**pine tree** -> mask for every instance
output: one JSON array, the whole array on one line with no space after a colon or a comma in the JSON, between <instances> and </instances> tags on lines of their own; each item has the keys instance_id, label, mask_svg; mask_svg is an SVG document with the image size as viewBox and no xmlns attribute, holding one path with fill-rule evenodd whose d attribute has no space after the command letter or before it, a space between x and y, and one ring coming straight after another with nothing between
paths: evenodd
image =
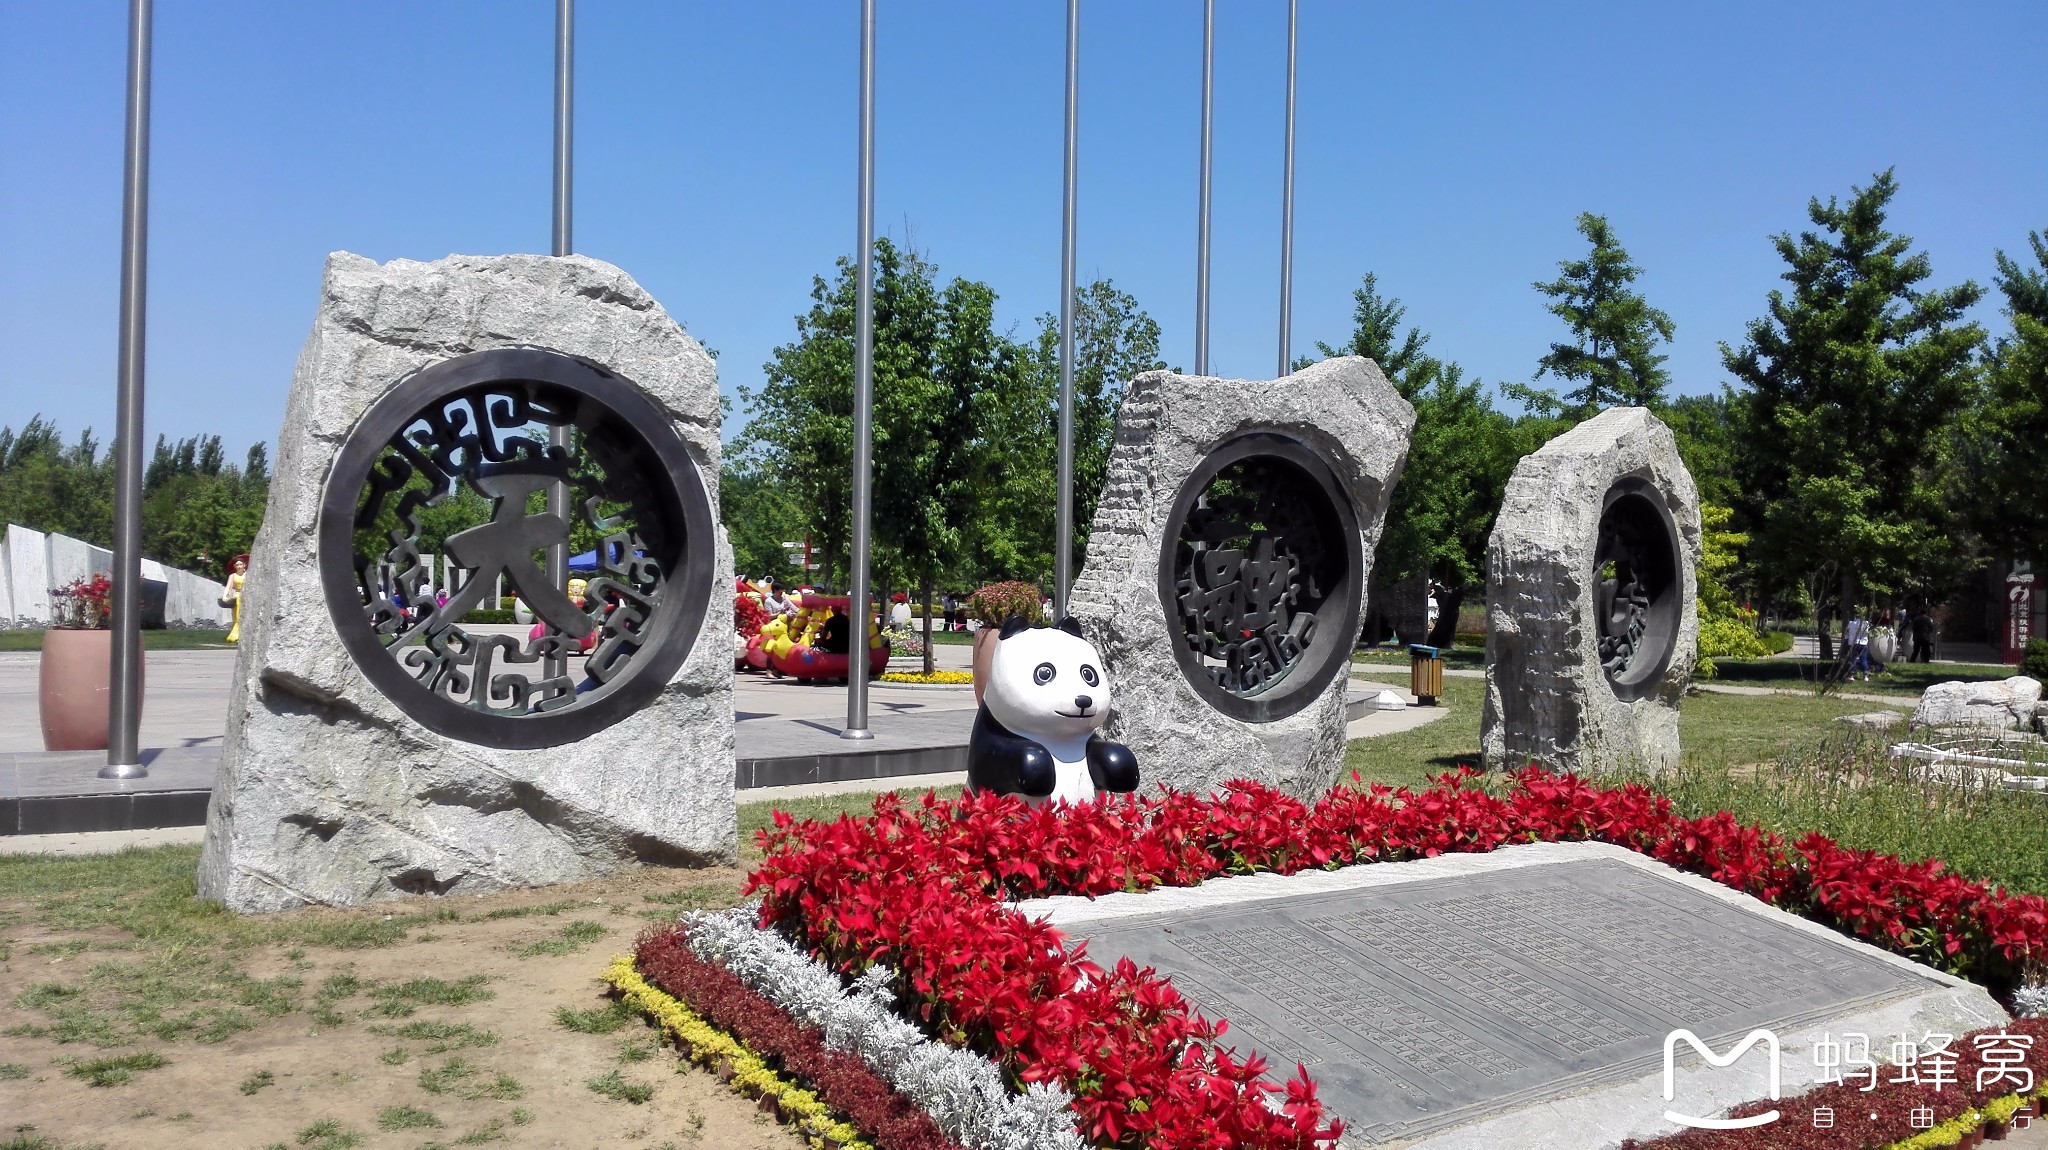
<instances>
[{"instance_id":1,"label":"pine tree","mask_svg":"<svg viewBox=\"0 0 2048 1150\"><path fill-rule=\"evenodd\" d=\"M1955 444L1965 479L1953 502L1970 510L1973 524L1991 548L2008 558L2048 561L2048 503L2041 498L2041 477L2048 474L2048 240L2039 232L2028 235L2035 261L2031 268L1998 251L1995 284L2005 298L2004 310L2013 328L1998 340L1986 359L1983 402L1962 425Z\"/></svg>"},{"instance_id":2,"label":"pine tree","mask_svg":"<svg viewBox=\"0 0 2048 1150\"><path fill-rule=\"evenodd\" d=\"M1399 329L1407 310L1400 300L1384 297L1378 292L1376 274L1369 272L1363 276L1362 286L1354 291L1354 330L1348 341L1337 347L1318 341L1317 347L1323 358L1342 356L1360 356L1374 360L1381 370L1403 395L1411 399L1424 382L1420 375L1435 368L1437 361L1423 350L1431 337L1412 325L1403 337ZM1315 360L1305 357L1296 362L1295 368L1306 366Z\"/></svg>"},{"instance_id":3,"label":"pine tree","mask_svg":"<svg viewBox=\"0 0 2048 1150\"><path fill-rule=\"evenodd\" d=\"M1753 535L1752 559L1782 582L1798 581L1820 617L1863 591L1902 593L1949 577L1960 560L1955 511L1942 497L1942 448L1972 389L1984 332L1962 316L1983 294L1973 282L1946 289L1921 286L1933 273L1927 255L1911 251L1912 239L1886 229L1886 211L1899 186L1888 169L1846 201L1810 199L1807 213L1816 230L1773 236L1791 292L1771 291L1766 316L1750 322L1741 348L1722 347L1723 363L1745 389L1738 409L1740 501Z\"/></svg>"},{"instance_id":4,"label":"pine tree","mask_svg":"<svg viewBox=\"0 0 2048 1150\"><path fill-rule=\"evenodd\" d=\"M1380 294L1375 275L1368 273L1354 295L1354 331L1342 345L1316 344L1324 356L1357 355L1375 360L1398 391L1413 404L1417 418L1402 476L1392 495L1374 566L1375 584L1386 584L1424 574L1444 584L1449 594L1432 641L1449 643L1466 590L1483 580L1485 550L1507 481L1519 456L1534 447L1523 429L1494 407L1481 381L1466 379L1461 365L1441 360L1424 350L1431 337L1417 326L1400 330L1407 311L1400 300Z\"/></svg>"},{"instance_id":5,"label":"pine tree","mask_svg":"<svg viewBox=\"0 0 2048 1150\"><path fill-rule=\"evenodd\" d=\"M1669 379L1658 346L1673 339L1675 328L1670 317L1628 286L1642 274L1619 243L1606 217L1582 212L1576 226L1592 247L1585 259L1561 261L1558 280L1531 285L1552 301L1546 308L1569 326L1574 343L1552 343L1550 352L1539 361L1538 378L1548 373L1579 384L1562 398L1569 415L1580 420L1611 406L1662 407Z\"/></svg>"}]
</instances>

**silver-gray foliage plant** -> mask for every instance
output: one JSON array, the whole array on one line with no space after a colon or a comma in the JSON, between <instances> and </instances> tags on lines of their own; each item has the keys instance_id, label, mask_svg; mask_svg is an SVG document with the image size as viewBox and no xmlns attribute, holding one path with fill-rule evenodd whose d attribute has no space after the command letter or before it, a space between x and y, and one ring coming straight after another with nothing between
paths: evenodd
<instances>
[{"instance_id":1,"label":"silver-gray foliage plant","mask_svg":"<svg viewBox=\"0 0 2048 1150\"><path fill-rule=\"evenodd\" d=\"M2048 984L2035 983L2021 986L2014 992L2014 1013L2023 1018L2035 1018L2048 1017Z\"/></svg>"},{"instance_id":2,"label":"silver-gray foliage plant","mask_svg":"<svg viewBox=\"0 0 2048 1150\"><path fill-rule=\"evenodd\" d=\"M1058 1086L1035 1082L1018 1095L1010 1095L997 1068L985 1058L932 1040L895 1011L892 972L879 964L860 974L849 989L833 971L777 933L757 927L759 903L755 902L721 912L691 912L680 920L686 940L698 956L726 967L746 986L778 1005L800 1023L819 1029L828 1048L854 1054L933 1119L942 1132L972 1150L1087 1150L1075 1128L1070 1094Z\"/></svg>"}]
</instances>

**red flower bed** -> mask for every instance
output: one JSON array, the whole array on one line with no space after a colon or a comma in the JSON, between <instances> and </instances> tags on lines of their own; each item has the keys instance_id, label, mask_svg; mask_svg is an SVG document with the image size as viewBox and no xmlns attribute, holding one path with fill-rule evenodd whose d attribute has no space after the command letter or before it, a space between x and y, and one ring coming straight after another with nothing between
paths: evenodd
<instances>
[{"instance_id":1,"label":"red flower bed","mask_svg":"<svg viewBox=\"0 0 2048 1150\"><path fill-rule=\"evenodd\" d=\"M1746 1117L1777 1108L1781 1116L1776 1122L1741 1130L1690 1130L1645 1142L1625 1140L1622 1150L1875 1150L1904 1140L1994 1100L2017 1093L2012 1080L1990 1074L1987 1089L1977 1089L1978 1070L1984 1066L1973 1038L1999 1032L2030 1036L2033 1043L2017 1066L2028 1069L2036 1091L2048 1086L2048 1020L2033 1019L1962 1035L1949 1046L1960 1058L1954 1069L1955 1081L1941 1087L1889 1080L1897 1075L1892 1067L1879 1067L1877 1085L1866 1092L1867 1075L1861 1072L1845 1075L1845 1082L1822 1085L1790 1100L1749 1102L1731 1111L1731 1117ZM1924 1110L1924 1123L1916 1127L1911 1119L1916 1109ZM1816 1126L1816 1110L1825 1112L1827 1125Z\"/></svg>"},{"instance_id":2,"label":"red flower bed","mask_svg":"<svg viewBox=\"0 0 2048 1150\"><path fill-rule=\"evenodd\" d=\"M1693 820L1676 815L1667 800L1638 785L1608 788L1531 767L1503 799L1469 787L1469 772L1444 776L1424 791L1338 787L1311 805L1256 783L1231 783L1218 795L1105 796L1073 808L1027 806L1013 796L977 795L913 806L883 795L869 817L797 824L784 814L760 839L767 859L747 887L764 895L763 922L793 924L817 951L848 972L882 960L895 966L923 1024L942 1038L988 1055L1020 1081L1055 1080L1075 1094L1082 1133L1105 1144L1168 1147L1323 1145L1336 1137L1303 1070L1281 1090L1263 1080L1263 1059L1240 1061L1219 1041L1227 1024L1203 1019L1160 975L1124 963L1106 971L1058 933L1001 900L1192 885L1215 875L1313 868L1491 850L1503 844L1592 839L1634 849L1901 953L2006 991L2029 965L2048 959L2048 899L2012 895L1943 872L1940 862L1908 863L1810 835L1793 844L1723 813Z\"/></svg>"},{"instance_id":3,"label":"red flower bed","mask_svg":"<svg viewBox=\"0 0 2048 1150\"><path fill-rule=\"evenodd\" d=\"M775 1060L873 1141L879 1150L962 1150L939 1130L931 1117L899 1094L855 1055L827 1049L819 1032L795 1022L786 1012L739 981L731 972L697 957L678 930L671 928L643 937L636 950L636 963L643 977L686 1003L719 1028L733 1034L762 1057Z\"/></svg>"}]
</instances>

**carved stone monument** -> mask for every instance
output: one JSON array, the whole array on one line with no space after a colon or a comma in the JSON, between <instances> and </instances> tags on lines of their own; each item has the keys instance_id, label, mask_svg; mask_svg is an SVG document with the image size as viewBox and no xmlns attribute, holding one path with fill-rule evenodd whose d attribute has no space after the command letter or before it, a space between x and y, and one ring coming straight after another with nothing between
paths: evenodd
<instances>
[{"instance_id":1,"label":"carved stone monument","mask_svg":"<svg viewBox=\"0 0 2048 1150\"><path fill-rule=\"evenodd\" d=\"M1330 359L1277 381L1230 380L1151 371L1133 380L1126 393L1082 572L1070 608L1101 651L1118 695L1105 735L1132 748L1150 783L1202 792L1233 778L1256 779L1306 797L1333 782L1342 763L1349 663L1388 498L1405 460L1414 411L1369 359Z\"/></svg>"},{"instance_id":2,"label":"carved stone monument","mask_svg":"<svg viewBox=\"0 0 2048 1150\"><path fill-rule=\"evenodd\" d=\"M245 589L241 653L199 874L199 893L241 912L492 889L597 877L634 862L730 862L736 846L729 620L730 556L718 529L719 413L715 367L703 348L623 271L590 258L513 256L383 264L339 252L328 260L318 316L294 377L268 508ZM533 628L475 623L501 578L540 618ZM588 551L594 564L575 587L551 568L553 556ZM453 586L436 589L423 555L445 551Z\"/></svg>"},{"instance_id":3,"label":"carved stone monument","mask_svg":"<svg viewBox=\"0 0 2048 1150\"><path fill-rule=\"evenodd\" d=\"M1702 548L1698 496L1668 428L1645 408L1618 408L1601 413L1521 460L1508 485L1488 550L1487 690L1481 732L1488 766L1516 768L1533 761L1561 769L1664 768L1679 754L1678 709L1697 657L1696 568Z\"/></svg>"}]
</instances>

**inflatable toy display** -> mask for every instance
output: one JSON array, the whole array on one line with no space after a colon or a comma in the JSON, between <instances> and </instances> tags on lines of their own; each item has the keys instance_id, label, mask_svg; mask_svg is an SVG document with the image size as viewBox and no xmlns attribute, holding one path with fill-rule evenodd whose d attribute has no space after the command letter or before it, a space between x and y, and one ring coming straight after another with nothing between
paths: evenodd
<instances>
[{"instance_id":1,"label":"inflatable toy display","mask_svg":"<svg viewBox=\"0 0 2048 1150\"><path fill-rule=\"evenodd\" d=\"M848 676L850 640L848 622L849 600L846 596L830 597L811 593L800 597L796 614L774 618L761 625L757 634L749 640L744 658L746 667L800 679L844 679ZM887 665L889 645L876 623L870 619L867 631L868 663L871 675L880 675Z\"/></svg>"},{"instance_id":2,"label":"inflatable toy display","mask_svg":"<svg viewBox=\"0 0 2048 1150\"><path fill-rule=\"evenodd\" d=\"M572 578L567 581L566 587L569 598L579 609L585 606L588 582L581 578ZM579 641L579 649L586 655L595 648L600 633L594 630ZM536 643L548 633L549 627L545 622L535 622L529 632L529 640ZM607 607L608 615L612 607Z\"/></svg>"}]
</instances>

